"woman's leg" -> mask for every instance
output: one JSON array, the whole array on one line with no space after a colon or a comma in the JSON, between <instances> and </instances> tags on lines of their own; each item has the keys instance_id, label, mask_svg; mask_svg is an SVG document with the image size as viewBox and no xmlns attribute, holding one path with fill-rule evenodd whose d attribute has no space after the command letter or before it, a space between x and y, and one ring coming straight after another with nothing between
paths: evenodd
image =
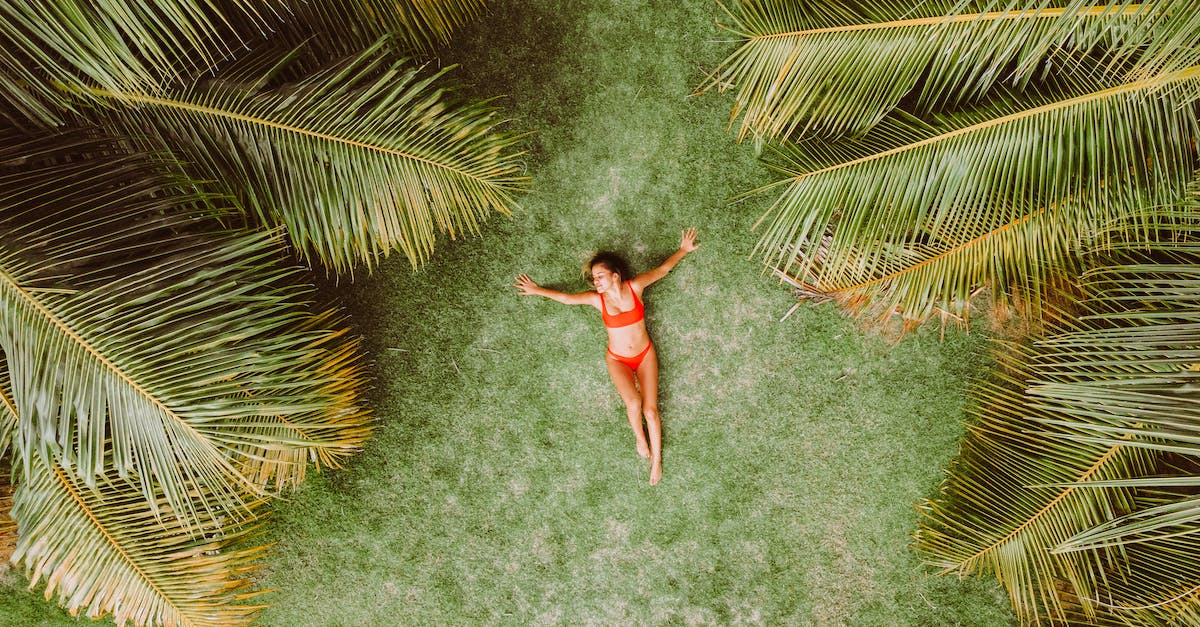
<instances>
[{"instance_id":1,"label":"woman's leg","mask_svg":"<svg viewBox=\"0 0 1200 627\"><path fill-rule=\"evenodd\" d=\"M658 412L657 394L658 380L658 365L656 351L652 345L635 374L641 390L641 404L649 437L650 453L652 463L649 483L653 485L659 482L662 474L661 461L661 424Z\"/></svg>"},{"instance_id":2,"label":"woman's leg","mask_svg":"<svg viewBox=\"0 0 1200 627\"><path fill-rule=\"evenodd\" d=\"M643 457L649 457L650 453L642 423L642 401L635 385L635 380L633 371L629 366L606 355L605 361L612 380L624 403L631 428L634 432L638 454Z\"/></svg>"}]
</instances>

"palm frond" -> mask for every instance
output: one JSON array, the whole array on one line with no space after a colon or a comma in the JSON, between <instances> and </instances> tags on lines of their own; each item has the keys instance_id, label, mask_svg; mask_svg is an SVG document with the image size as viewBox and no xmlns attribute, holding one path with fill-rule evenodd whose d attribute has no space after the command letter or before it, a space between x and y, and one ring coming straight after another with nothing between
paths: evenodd
<instances>
[{"instance_id":1,"label":"palm frond","mask_svg":"<svg viewBox=\"0 0 1200 627\"><path fill-rule=\"evenodd\" d=\"M1036 358L1036 348L1012 347L1000 354L991 379L973 385L970 412L976 419L934 502L929 500L919 507L925 517L915 539L917 548L931 565L960 574L993 574L1006 587L1019 618L1028 623L1063 620L1078 602L1085 614L1092 617L1097 609L1085 600L1096 598L1094 587L1106 571L1116 568L1124 557L1119 550L1099 549L1068 554L1051 554L1048 549L1078 531L1133 510L1133 492L1124 488L1080 488L1077 483L1123 477L1149 469L1152 456L1140 449L1051 438L1030 429L1031 419L1048 414L1028 406L1024 393L1031 374L1024 364Z\"/></svg>"},{"instance_id":2,"label":"palm frond","mask_svg":"<svg viewBox=\"0 0 1200 627\"><path fill-rule=\"evenodd\" d=\"M115 154L109 146L87 143L67 137L43 142L44 154L20 143L0 156L0 213L0 344L7 358L19 422L13 446L24 463L60 461L90 486L114 470L119 478L138 477L153 510L160 494L185 524L220 511L232 517L247 506L244 494L259 492L266 479L290 484L304 471L279 451L298 448L327 462L361 444L368 421L356 402L359 369L340 338L345 331L323 327L329 316L315 318L303 308L310 291L297 285L298 270L278 262L278 239L267 233L237 235L212 231L200 218L212 211L203 199L178 195L189 184L157 173L143 157ZM56 158L56 148L74 155L70 160ZM262 460L275 460L269 471L262 470Z\"/></svg>"},{"instance_id":3,"label":"palm frond","mask_svg":"<svg viewBox=\"0 0 1200 627\"><path fill-rule=\"evenodd\" d=\"M1175 72L1200 64L1200 49L1193 45L1200 33L1200 14L1191 0L1157 0L1152 3L1142 3L1151 9L1145 14L1149 19L1145 21L1144 35L1123 41L1111 54L1111 60L1115 63L1134 61L1128 74L1132 79ZM1198 97L1194 92L1192 98Z\"/></svg>"},{"instance_id":4,"label":"palm frond","mask_svg":"<svg viewBox=\"0 0 1200 627\"><path fill-rule=\"evenodd\" d=\"M988 287L993 304L1009 304L1015 297L1035 320L1040 318L1043 294L1082 271L1084 253L1111 245L1113 238L1130 237L1145 230L1162 211L1158 205L1180 189L1165 187L1150 189L1125 189L1125 196L1112 195L1105 205L1067 201L1060 205L1029 210L996 204L962 211L944 224L934 236L921 227L916 234L882 240L869 247L856 242L837 250L833 236L826 236L814 259L797 259L811 282L789 277L808 297L834 301L855 316L876 316L881 324L896 315L912 326L935 316L966 322L976 294Z\"/></svg>"},{"instance_id":5,"label":"palm frond","mask_svg":"<svg viewBox=\"0 0 1200 627\"><path fill-rule=\"evenodd\" d=\"M213 66L280 21L286 10L280 0L257 1L239 0L151 0L133 3L118 1L47 0L36 2L0 2L0 69L7 77L0 81L0 98L47 124L59 122L55 110L72 106L59 89L66 86L71 93L82 93L86 87L97 87L116 93L157 93L168 84L181 84Z\"/></svg>"},{"instance_id":6,"label":"palm frond","mask_svg":"<svg viewBox=\"0 0 1200 627\"><path fill-rule=\"evenodd\" d=\"M290 20L285 28L293 33L293 38L315 38L315 44L331 56L338 57L362 50L385 35L396 38L406 50L421 56L428 56L448 41L453 32L481 15L487 0L344 0L340 2L307 2L300 0L287 0L295 19Z\"/></svg>"},{"instance_id":7,"label":"palm frond","mask_svg":"<svg viewBox=\"0 0 1200 627\"><path fill-rule=\"evenodd\" d=\"M109 472L91 485L84 484L70 468L34 456L14 496L13 514L21 533L12 561L23 566L32 586L45 580L45 598L55 597L74 616L81 612L93 619L112 614L117 624L223 626L251 624L255 613L263 607L245 603L254 596L247 578L265 547L233 548L254 533L256 521L235 522L217 515L201 521L201 535L179 522L164 499L158 500L155 508L145 501L141 488ZM189 509L204 510L199 502ZM252 511L259 503L250 501Z\"/></svg>"},{"instance_id":8,"label":"palm frond","mask_svg":"<svg viewBox=\"0 0 1200 627\"><path fill-rule=\"evenodd\" d=\"M1117 222L1141 229L1131 218L1143 212L1142 207L1167 204L1180 196L1194 166L1195 110L1155 91L1163 84L1149 80L1065 98L1049 92L1043 105L1023 108L1017 103L988 108L992 117L978 121L976 115L944 117L939 131L895 124L886 142L871 144L878 152L795 175L763 219L767 228L756 249L768 264L818 291L843 300L879 297L888 307L902 307L905 315L918 320L936 309L953 309L982 284L1002 290L1013 284L1036 294L1051 264L1066 262ZM1180 83L1200 80L1199 66L1172 79Z\"/></svg>"},{"instance_id":9,"label":"palm frond","mask_svg":"<svg viewBox=\"0 0 1200 627\"><path fill-rule=\"evenodd\" d=\"M1098 294L1093 298L1102 313L1086 320L1089 328L1045 341L1048 356L1040 371L1053 374L1057 381L1038 385L1028 390L1034 402L1064 414L1062 422L1078 430L1078 437L1102 443L1133 439L1148 450L1200 458L1200 419L1195 390L1200 382L1200 361L1195 350L1200 338L1200 246L1171 242L1150 245L1150 253L1127 252L1122 264L1105 266L1085 274L1084 279ZM1147 541L1158 537L1156 529L1174 527L1177 535L1200 533L1200 515L1194 498L1184 498L1101 525L1064 542L1059 549L1076 550L1092 546ZM1189 475L1158 478L1129 478L1122 484L1134 487L1195 486L1200 479ZM1187 231L1195 229L1195 216L1191 213ZM1097 415L1105 421L1091 424Z\"/></svg>"},{"instance_id":10,"label":"palm frond","mask_svg":"<svg viewBox=\"0 0 1200 627\"><path fill-rule=\"evenodd\" d=\"M430 255L438 230L453 237L478 231L480 223L492 212L509 213L516 205L513 195L527 186L517 154L509 150L518 137L496 129L500 122L495 111L480 103L457 105L437 83L449 68L431 75L389 58L382 45L285 88L255 92L244 83L232 84L215 81L163 98L97 91L99 97L134 101L140 106L115 112L110 119L137 137L145 137L154 150L175 149L196 178L218 182L237 198L243 207L265 225L285 225L295 248L338 272L361 262L370 267L394 250L400 250L416 266Z\"/></svg>"},{"instance_id":11,"label":"palm frond","mask_svg":"<svg viewBox=\"0 0 1200 627\"><path fill-rule=\"evenodd\" d=\"M257 486L272 486L275 491L299 487L310 463L318 470L340 468L343 459L358 452L375 428L367 410L363 405L361 395L367 381L360 355L360 343L357 338L347 339L343 320L335 310L329 310L300 321L289 331L302 339L295 353L295 361L281 361L271 377L281 382L296 381L300 392L309 394L312 406L304 409L298 398L297 406L273 415L258 428L260 441L278 443L274 446L263 446L257 443L242 445L234 456L242 460L240 471ZM250 401L258 400L260 393L247 385L243 392Z\"/></svg>"},{"instance_id":12,"label":"palm frond","mask_svg":"<svg viewBox=\"0 0 1200 627\"><path fill-rule=\"evenodd\" d=\"M980 416L937 500L924 506L928 518L918 535L918 545L938 565L961 572L992 572L1008 586L1019 611L1031 619L1042 615L1020 599L1052 600L1066 590L1088 617L1139 624L1157 624L1196 615L1196 602L1200 597L1200 561L1194 553L1194 535L1200 532L1200 478L1200 412L1196 410L1197 340L1200 336L1200 245L1193 244L1197 213L1186 208L1180 212L1165 212L1153 239L1134 239L1123 252L1108 253L1105 264L1084 275L1085 316L997 367L996 377L1014 377L1004 386L978 385L974 411ZM1056 520L1052 533L1017 538L1014 531L1005 561L982 569L976 562L1003 544L980 542L1012 528L1027 529L1039 524L1028 512L1040 503ZM1068 571L1057 565L1096 555L1120 556L1097 564L1095 570ZM1066 620L1069 607L1044 602L1051 620ZM1091 513L1070 504L1071 497L1103 504ZM1071 495L1047 504L1045 494ZM1120 503L1110 500L1114 490L1121 495ZM1095 459L1087 472L1077 469Z\"/></svg>"},{"instance_id":13,"label":"palm frond","mask_svg":"<svg viewBox=\"0 0 1200 627\"><path fill-rule=\"evenodd\" d=\"M982 97L1000 82L1019 89L1054 66L1071 71L1086 55L1120 73L1128 71L1124 64L1135 64L1141 77L1196 65L1182 62L1195 57L1185 47L1154 47L1153 72L1137 62L1148 43L1163 32L1190 33L1193 40L1200 29L1178 17L1182 9L1176 0L1140 3L1075 0L1059 2L908 3L872 5L836 1L832 7L758 0L743 0L727 13L728 24L721 25L738 36L742 43L710 76L700 89L737 89L731 124L740 116L739 140L751 136L777 139L805 133L833 136L868 131L904 99L914 101L918 111L933 111Z\"/></svg>"},{"instance_id":14,"label":"palm frond","mask_svg":"<svg viewBox=\"0 0 1200 627\"><path fill-rule=\"evenodd\" d=\"M1126 625L1193 624L1200 618L1200 570L1195 554L1195 537L1188 533L1172 534L1194 528L1194 524L1184 523L1173 528L1162 528L1151 537L1142 537L1138 543L1130 543L1122 547L1127 558L1120 569L1109 573L1104 581L1098 582L1095 598L1090 599L1100 611L1101 623ZM1186 492L1165 488L1149 489L1139 486L1135 500L1135 513L1124 518L1135 516L1139 512L1157 512L1189 499ZM1191 462L1187 471L1197 473L1197 465ZM1083 489L1089 489L1089 484L1083 484ZM1060 547L1055 552L1064 550Z\"/></svg>"}]
</instances>

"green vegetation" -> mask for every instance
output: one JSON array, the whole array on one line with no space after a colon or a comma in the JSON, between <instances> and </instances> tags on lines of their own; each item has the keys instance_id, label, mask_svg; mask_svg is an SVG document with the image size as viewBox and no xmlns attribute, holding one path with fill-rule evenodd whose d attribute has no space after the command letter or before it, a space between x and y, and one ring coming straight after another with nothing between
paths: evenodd
<instances>
[{"instance_id":1,"label":"green vegetation","mask_svg":"<svg viewBox=\"0 0 1200 627\"><path fill-rule=\"evenodd\" d=\"M1084 276L1084 287L1091 296L1078 305L1087 316L1053 325L1045 340L1006 347L990 380L972 386L973 410L978 418L936 501L928 503L918 545L936 565L958 572L990 572L1006 582L1018 613L1029 623L1196 624L1200 562L1194 554L1194 536L1200 524L1196 487L1200 473L1196 447L1195 354L1200 307L1195 297L1200 271L1200 249L1193 240L1197 205L1192 206L1176 241L1145 251L1135 247L1113 255L1108 264Z\"/></svg>"}]
</instances>

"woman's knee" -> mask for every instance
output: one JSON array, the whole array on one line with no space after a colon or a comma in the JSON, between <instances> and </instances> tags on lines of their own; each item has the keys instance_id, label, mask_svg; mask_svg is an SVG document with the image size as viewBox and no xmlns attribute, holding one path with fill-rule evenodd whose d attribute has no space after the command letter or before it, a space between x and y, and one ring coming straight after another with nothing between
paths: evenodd
<instances>
[{"instance_id":1,"label":"woman's knee","mask_svg":"<svg viewBox=\"0 0 1200 627\"><path fill-rule=\"evenodd\" d=\"M640 415L643 411L643 405L640 399L626 399L625 404L627 412L631 415Z\"/></svg>"},{"instance_id":2,"label":"woman's knee","mask_svg":"<svg viewBox=\"0 0 1200 627\"><path fill-rule=\"evenodd\" d=\"M642 411L643 414L646 419L658 419L658 408L656 404L647 404L643 406Z\"/></svg>"}]
</instances>

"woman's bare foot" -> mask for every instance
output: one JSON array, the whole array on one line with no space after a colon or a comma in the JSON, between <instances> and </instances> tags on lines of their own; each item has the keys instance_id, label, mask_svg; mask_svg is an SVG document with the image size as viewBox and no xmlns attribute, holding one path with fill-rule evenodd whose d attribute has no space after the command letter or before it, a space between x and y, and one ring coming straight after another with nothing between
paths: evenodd
<instances>
[{"instance_id":1,"label":"woman's bare foot","mask_svg":"<svg viewBox=\"0 0 1200 627\"><path fill-rule=\"evenodd\" d=\"M650 485L655 485L661 480L662 474L661 462L657 462L652 463L649 482Z\"/></svg>"},{"instance_id":2,"label":"woman's bare foot","mask_svg":"<svg viewBox=\"0 0 1200 627\"><path fill-rule=\"evenodd\" d=\"M647 443L643 440L638 440L636 443L637 452L640 457L645 458L650 458L650 451Z\"/></svg>"}]
</instances>

